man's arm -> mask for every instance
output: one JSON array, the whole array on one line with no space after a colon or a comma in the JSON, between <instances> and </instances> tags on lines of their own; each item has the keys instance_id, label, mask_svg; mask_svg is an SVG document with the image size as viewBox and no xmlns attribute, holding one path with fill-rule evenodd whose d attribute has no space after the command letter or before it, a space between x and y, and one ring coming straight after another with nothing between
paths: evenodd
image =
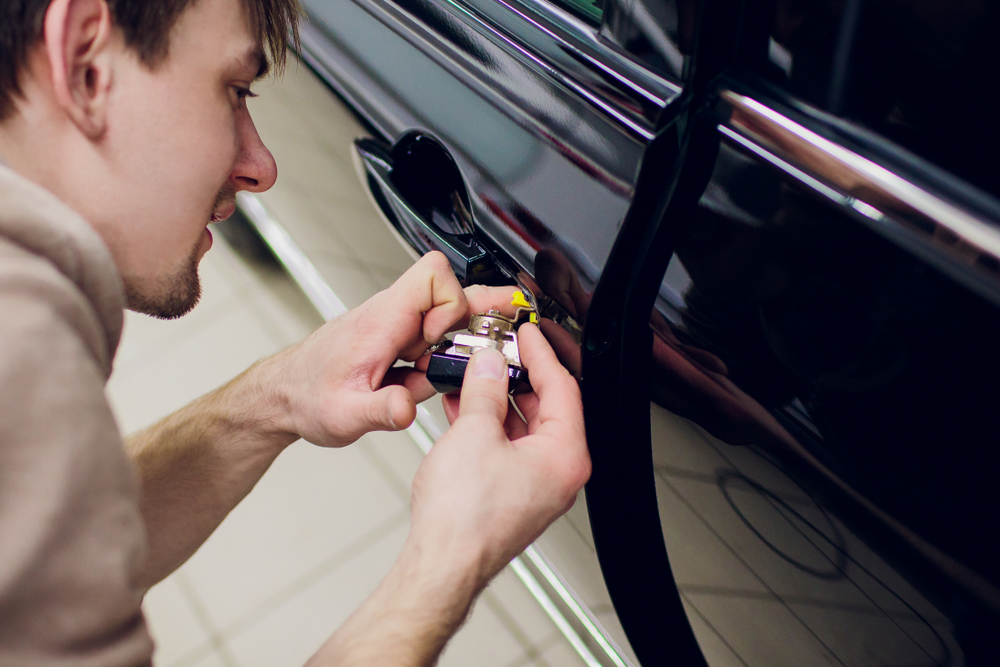
<instances>
[{"instance_id":1,"label":"man's arm","mask_svg":"<svg viewBox=\"0 0 1000 667\"><path fill-rule=\"evenodd\" d=\"M472 313L500 307L511 313L510 288L473 287L463 291L443 255L434 252L421 259L391 287L345 315L323 326L307 339L255 365L226 385L203 397L128 440L125 447L137 465L142 482L141 508L149 540L149 555L139 583L149 588L187 560L252 488L284 448L299 437L321 446L344 446L373 430L401 430L413 421L417 403L435 394L421 372L405 368L391 368L397 359L413 361L456 324L464 325Z\"/></svg>"},{"instance_id":2,"label":"man's arm","mask_svg":"<svg viewBox=\"0 0 1000 667\"><path fill-rule=\"evenodd\" d=\"M476 353L468 366L459 404L449 395L445 405L454 426L437 442L417 472L413 485L411 533L395 565L370 598L346 621L310 661L309 666L388 665L407 667L433 664L449 638L460 627L480 590L508 563L571 506L590 473L579 390L575 381L561 365L536 327L526 324L519 331L521 357L531 374L534 393L519 397L519 407L528 419L527 425L508 410L506 364L501 354L490 349Z\"/></svg>"},{"instance_id":3,"label":"man's arm","mask_svg":"<svg viewBox=\"0 0 1000 667\"><path fill-rule=\"evenodd\" d=\"M393 567L374 592L318 651L306 667L390 665L394 667L432 665L448 641L461 626L481 588L480 582L471 573L477 569L464 554L427 553L408 542Z\"/></svg>"},{"instance_id":4,"label":"man's arm","mask_svg":"<svg viewBox=\"0 0 1000 667\"><path fill-rule=\"evenodd\" d=\"M230 512L250 491L281 451L297 438L294 434L280 432L278 414L279 396L267 396L274 384L270 379L272 358L255 365L224 386L198 399L149 428L126 439L126 450L138 467L141 483L140 506L148 537L148 553L139 584L148 588L163 579L192 555Z\"/></svg>"}]
</instances>

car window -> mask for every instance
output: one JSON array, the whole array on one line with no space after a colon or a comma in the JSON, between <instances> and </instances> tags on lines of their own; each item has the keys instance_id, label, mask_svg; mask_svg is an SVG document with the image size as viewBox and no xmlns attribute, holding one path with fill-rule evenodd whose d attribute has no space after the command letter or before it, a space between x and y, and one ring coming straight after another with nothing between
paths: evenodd
<instances>
[{"instance_id":1,"label":"car window","mask_svg":"<svg viewBox=\"0 0 1000 667\"><path fill-rule=\"evenodd\" d=\"M607 0L604 6L605 18L602 34L648 66L675 79L681 77L688 48L692 38L695 8L694 3L688 0Z\"/></svg>"},{"instance_id":2,"label":"car window","mask_svg":"<svg viewBox=\"0 0 1000 667\"><path fill-rule=\"evenodd\" d=\"M1000 63L1000 50L995 48L995 36L1000 23L1000 5L988 0L923 0L919 2L892 0L777 0L771 31L770 60L776 78L793 96L869 129L990 193L1000 193L1000 171L994 156L1000 145L1000 131L994 121L990 90Z\"/></svg>"},{"instance_id":3,"label":"car window","mask_svg":"<svg viewBox=\"0 0 1000 667\"><path fill-rule=\"evenodd\" d=\"M555 0L555 4L564 8L598 26L603 18L603 0Z\"/></svg>"}]
</instances>

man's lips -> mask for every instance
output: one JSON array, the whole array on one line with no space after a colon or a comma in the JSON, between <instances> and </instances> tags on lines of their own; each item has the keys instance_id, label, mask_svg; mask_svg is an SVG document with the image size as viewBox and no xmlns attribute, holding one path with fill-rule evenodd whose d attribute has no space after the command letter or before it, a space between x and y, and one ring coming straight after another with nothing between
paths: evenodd
<instances>
[{"instance_id":1,"label":"man's lips","mask_svg":"<svg viewBox=\"0 0 1000 667\"><path fill-rule=\"evenodd\" d=\"M216 210L213 214L210 222L214 223L222 221L230 217L235 212L236 208L235 202L232 202Z\"/></svg>"}]
</instances>

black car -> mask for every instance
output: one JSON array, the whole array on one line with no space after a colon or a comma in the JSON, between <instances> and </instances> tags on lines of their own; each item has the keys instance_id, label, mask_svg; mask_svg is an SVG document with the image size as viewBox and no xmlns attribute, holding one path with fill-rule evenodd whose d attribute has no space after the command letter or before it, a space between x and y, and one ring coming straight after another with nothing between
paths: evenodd
<instances>
[{"instance_id":1,"label":"black car","mask_svg":"<svg viewBox=\"0 0 1000 667\"><path fill-rule=\"evenodd\" d=\"M994 631L1000 622L999 494L992 480L1000 405L1000 173L1000 126L990 92L1000 70L1000 4L977 0L307 0L300 57L361 117L372 135L356 142L356 164L382 213L415 251L443 250L464 283L520 284L535 297L547 335L581 383L594 472L585 494L593 538L616 614L641 665L997 665Z\"/></svg>"}]
</instances>

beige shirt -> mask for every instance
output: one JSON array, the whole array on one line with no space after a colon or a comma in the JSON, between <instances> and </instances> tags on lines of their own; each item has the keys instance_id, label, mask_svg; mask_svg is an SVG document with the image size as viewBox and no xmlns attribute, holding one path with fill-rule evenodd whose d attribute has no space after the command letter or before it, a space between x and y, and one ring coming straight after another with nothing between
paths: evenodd
<instances>
[{"instance_id":1,"label":"beige shirt","mask_svg":"<svg viewBox=\"0 0 1000 667\"><path fill-rule=\"evenodd\" d=\"M149 664L153 648L141 611L142 592L133 581L145 551L145 534L138 506L138 477L128 457L104 392L123 325L124 291L108 248L87 222L47 191L0 165L0 666L112 666Z\"/></svg>"}]
</instances>

